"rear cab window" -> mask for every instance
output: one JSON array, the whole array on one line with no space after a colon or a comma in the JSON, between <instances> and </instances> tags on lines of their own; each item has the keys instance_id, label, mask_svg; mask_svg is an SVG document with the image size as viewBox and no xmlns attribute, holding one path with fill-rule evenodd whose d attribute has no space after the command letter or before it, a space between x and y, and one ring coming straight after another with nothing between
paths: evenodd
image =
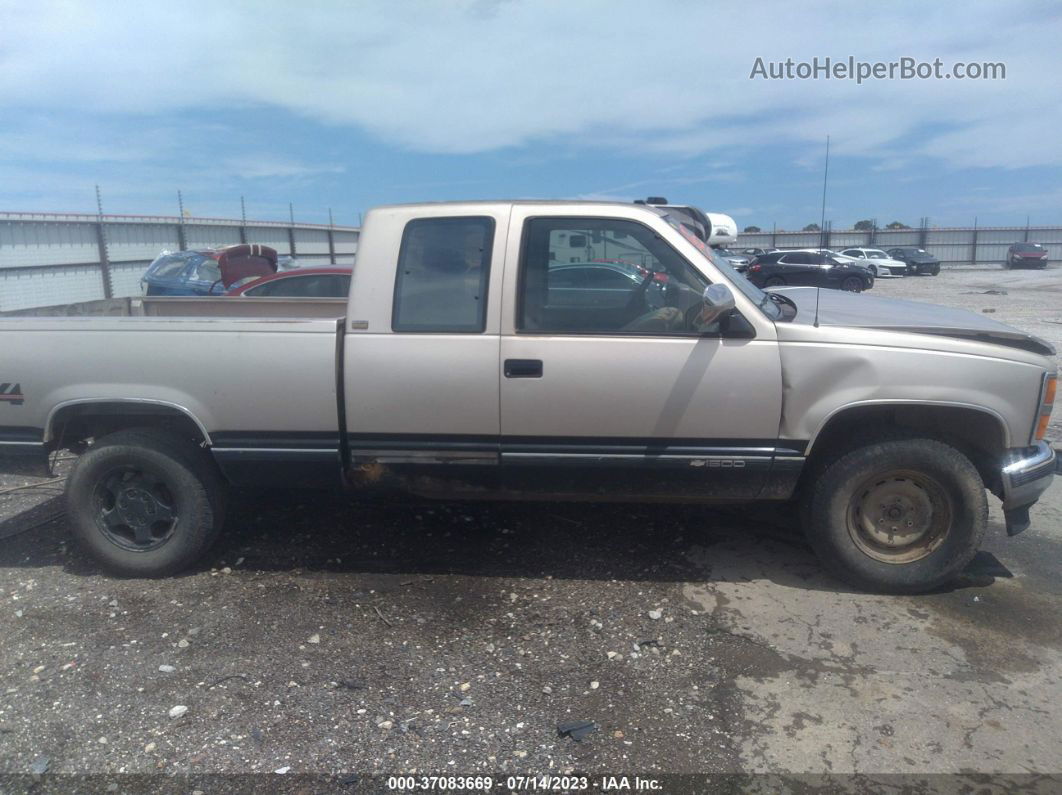
<instances>
[{"instance_id":1,"label":"rear cab window","mask_svg":"<svg viewBox=\"0 0 1062 795\"><path fill-rule=\"evenodd\" d=\"M409 221L403 230L394 291L391 326L394 332L432 333L482 333L485 329L491 258L495 229L494 219L485 215L441 218L422 218Z\"/></svg>"}]
</instances>

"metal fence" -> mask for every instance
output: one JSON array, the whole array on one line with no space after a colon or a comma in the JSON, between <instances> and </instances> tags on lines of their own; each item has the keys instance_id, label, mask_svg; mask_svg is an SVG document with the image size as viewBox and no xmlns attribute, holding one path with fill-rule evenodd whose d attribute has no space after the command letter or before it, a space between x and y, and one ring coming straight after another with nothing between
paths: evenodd
<instances>
[{"instance_id":1,"label":"metal fence","mask_svg":"<svg viewBox=\"0 0 1062 795\"><path fill-rule=\"evenodd\" d=\"M174 251L242 243L261 243L309 264L352 264L357 249L360 229L352 227L277 222L155 216L90 215L0 212L0 311L140 294L140 279L149 263L163 250ZM899 246L920 246L938 257L946 265L998 265L1004 261L1008 246L1019 241L1045 244L1052 262L1062 260L1062 227L979 227L848 230L834 230L828 225L822 232L793 232L779 230L740 234L734 248L829 248L870 247L884 249Z\"/></svg>"},{"instance_id":2,"label":"metal fence","mask_svg":"<svg viewBox=\"0 0 1062 795\"><path fill-rule=\"evenodd\" d=\"M133 295L141 293L140 279L150 262L163 250L175 251L244 243L258 243L274 247L280 254L293 256L305 264L352 264L358 247L359 228L351 227L242 220L145 216L90 215L0 212L0 311Z\"/></svg>"},{"instance_id":3,"label":"metal fence","mask_svg":"<svg viewBox=\"0 0 1062 795\"><path fill-rule=\"evenodd\" d=\"M923 248L940 259L944 265L999 265L1003 263L1009 246L1018 242L1042 243L1047 249L1050 260L1056 262L1062 259L1062 227L967 227L945 228L923 227L908 229L833 230L828 225L824 231L792 232L779 230L740 234L733 248L737 250L748 248L828 248L837 251L847 248L858 247L885 249L902 246L917 246Z\"/></svg>"}]
</instances>

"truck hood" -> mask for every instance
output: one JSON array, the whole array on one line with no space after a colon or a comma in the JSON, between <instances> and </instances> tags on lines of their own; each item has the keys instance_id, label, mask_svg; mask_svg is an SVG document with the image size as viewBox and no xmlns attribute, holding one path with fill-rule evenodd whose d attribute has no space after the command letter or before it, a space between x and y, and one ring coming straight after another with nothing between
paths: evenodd
<instances>
[{"instance_id":1,"label":"truck hood","mask_svg":"<svg viewBox=\"0 0 1062 795\"><path fill-rule=\"evenodd\" d=\"M810 287L783 287L770 290L785 295L798 305L798 314L792 322L809 325L813 324L816 314L816 294L818 294L818 324L826 326L839 326L938 335L993 343L1025 350L1039 354L1054 356L1057 352L1049 342L1013 327L973 312L914 301L878 297L835 290Z\"/></svg>"}]
</instances>

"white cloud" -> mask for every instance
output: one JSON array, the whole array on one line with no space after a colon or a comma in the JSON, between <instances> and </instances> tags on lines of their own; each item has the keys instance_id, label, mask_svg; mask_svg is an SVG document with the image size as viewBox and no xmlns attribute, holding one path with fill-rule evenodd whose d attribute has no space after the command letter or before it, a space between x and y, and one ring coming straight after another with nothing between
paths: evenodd
<instances>
[{"instance_id":1,"label":"white cloud","mask_svg":"<svg viewBox=\"0 0 1062 795\"><path fill-rule=\"evenodd\" d=\"M605 147L647 150L684 157L728 147L761 147L790 142L818 142L829 131L836 153L891 157L898 148L908 148L955 166L1062 165L1056 132L1062 124L1062 93L1056 51L1062 24L1053 7L1041 4L891 4L882 8L835 2L777 5L616 0L428 3L142 3L59 2L0 6L0 102L4 107L146 115L184 109L275 107L330 124L356 126L402 147L423 152L474 153L545 141L577 150ZM927 59L1007 62L1007 81L900 81L886 82L749 80L753 60L849 56L864 60L891 60L907 55Z\"/></svg>"},{"instance_id":2,"label":"white cloud","mask_svg":"<svg viewBox=\"0 0 1062 795\"><path fill-rule=\"evenodd\" d=\"M247 154L225 160L223 166L225 172L234 176L245 179L276 178L296 178L327 174L340 174L346 170L343 166L335 164L311 164L293 160L279 159L268 154Z\"/></svg>"}]
</instances>

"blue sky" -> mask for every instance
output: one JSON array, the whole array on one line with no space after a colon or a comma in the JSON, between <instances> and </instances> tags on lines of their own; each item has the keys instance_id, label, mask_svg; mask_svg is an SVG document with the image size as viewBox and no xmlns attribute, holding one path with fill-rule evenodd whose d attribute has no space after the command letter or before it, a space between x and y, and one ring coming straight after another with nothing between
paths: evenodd
<instances>
[{"instance_id":1,"label":"blue sky","mask_svg":"<svg viewBox=\"0 0 1062 795\"><path fill-rule=\"evenodd\" d=\"M916 224L926 214L934 225L1000 224L1062 224L1062 8L1056 3L708 3L618 0L409 3L210 3L148 4L0 1L0 210L93 211L98 182L107 212L176 214L178 188L193 215L239 217L241 194L251 218L284 219L292 202L297 220L352 224L373 204L475 198L634 198L656 195L733 215L740 224L793 229L819 220L825 135L832 138L827 215L839 229L865 217ZM848 58L863 60L989 61L1006 63L1006 80L768 81L748 78L755 60Z\"/></svg>"}]
</instances>

